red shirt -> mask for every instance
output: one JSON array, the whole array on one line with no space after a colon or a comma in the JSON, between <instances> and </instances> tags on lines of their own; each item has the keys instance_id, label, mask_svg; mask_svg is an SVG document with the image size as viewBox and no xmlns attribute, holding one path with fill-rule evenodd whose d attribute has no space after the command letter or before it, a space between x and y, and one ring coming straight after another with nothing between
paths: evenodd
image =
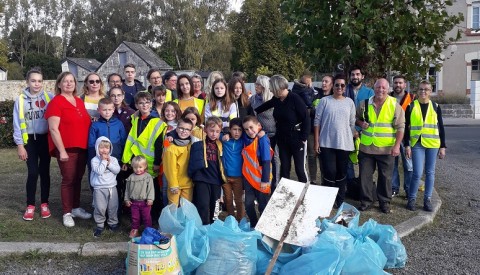
<instances>
[{"instance_id":1,"label":"red shirt","mask_svg":"<svg viewBox=\"0 0 480 275\"><path fill-rule=\"evenodd\" d=\"M50 117L60 117L59 130L65 149L70 148L76 148L87 149L89 128L91 123L91 119L87 111L83 102L80 98L75 96L76 106L72 105L64 96L56 95L48 105L45 115L46 120ZM53 155L55 147L49 131L48 137L50 154Z\"/></svg>"}]
</instances>

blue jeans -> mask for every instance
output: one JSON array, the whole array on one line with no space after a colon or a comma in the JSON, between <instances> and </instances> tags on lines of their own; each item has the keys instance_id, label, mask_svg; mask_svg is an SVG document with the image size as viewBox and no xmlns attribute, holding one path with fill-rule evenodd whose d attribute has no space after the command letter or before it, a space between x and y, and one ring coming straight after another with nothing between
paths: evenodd
<instances>
[{"instance_id":1,"label":"blue jeans","mask_svg":"<svg viewBox=\"0 0 480 275\"><path fill-rule=\"evenodd\" d=\"M404 190L408 197L410 183L412 178L413 172L413 168L412 159L407 159L405 155L405 149L403 143L401 143L400 148L400 152L402 160L404 175ZM400 180L398 167L399 161L400 156L396 156L395 159L392 178L392 191L393 191L398 193L400 189Z\"/></svg>"},{"instance_id":2,"label":"blue jeans","mask_svg":"<svg viewBox=\"0 0 480 275\"><path fill-rule=\"evenodd\" d=\"M435 166L439 148L426 148L421 145L419 141L412 149L413 174L409 192L408 199L416 199L416 198L421 177L425 167L425 186L424 199L428 199L431 198L433 192L435 173Z\"/></svg>"}]
</instances>

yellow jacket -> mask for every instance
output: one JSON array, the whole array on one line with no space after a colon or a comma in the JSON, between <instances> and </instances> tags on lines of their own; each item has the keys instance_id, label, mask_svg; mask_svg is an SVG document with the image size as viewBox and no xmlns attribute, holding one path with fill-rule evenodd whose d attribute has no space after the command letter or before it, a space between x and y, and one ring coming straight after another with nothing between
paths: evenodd
<instances>
[{"instance_id":1,"label":"yellow jacket","mask_svg":"<svg viewBox=\"0 0 480 275\"><path fill-rule=\"evenodd\" d=\"M165 146L165 150L163 154L163 158L162 162L163 166L163 170L168 182L168 188L180 188L180 189L193 187L193 183L187 172L190 155L191 144L184 146L179 146L171 143L167 146Z\"/></svg>"}]
</instances>

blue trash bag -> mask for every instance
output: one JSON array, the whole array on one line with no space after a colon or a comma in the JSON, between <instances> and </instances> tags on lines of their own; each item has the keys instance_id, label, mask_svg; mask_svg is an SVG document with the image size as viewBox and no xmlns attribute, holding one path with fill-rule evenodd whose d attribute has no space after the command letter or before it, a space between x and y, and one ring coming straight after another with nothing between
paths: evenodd
<instances>
[{"instance_id":1,"label":"blue trash bag","mask_svg":"<svg viewBox=\"0 0 480 275\"><path fill-rule=\"evenodd\" d=\"M326 248L326 249L316 252L301 255L301 256L285 264L282 268L279 274L282 275L307 274L311 275L330 274L338 275L341 271L344 264L344 261L340 253L337 249L333 248Z\"/></svg>"},{"instance_id":2,"label":"blue trash bag","mask_svg":"<svg viewBox=\"0 0 480 275\"><path fill-rule=\"evenodd\" d=\"M378 244L387 258L387 262L384 268L404 268L407 260L407 255L406 250L393 226L389 225L378 224L377 222L372 219L370 219L362 225L362 236L369 237Z\"/></svg>"},{"instance_id":3,"label":"blue trash bag","mask_svg":"<svg viewBox=\"0 0 480 275\"><path fill-rule=\"evenodd\" d=\"M209 274L213 275L224 274L255 274L257 255L257 240L261 238L261 234L257 231L245 232L240 229L237 222L233 216L228 216L224 222L217 220L207 228L207 235L209 239L210 251L206 261L197 268L196 274Z\"/></svg>"},{"instance_id":4,"label":"blue trash bag","mask_svg":"<svg viewBox=\"0 0 480 275\"><path fill-rule=\"evenodd\" d=\"M371 239L368 237L360 237L355 240L354 245L354 249L352 253L345 259L345 263L342 270L342 275L355 274L369 274L373 275L378 274L389 274L383 271L383 269L387 261L386 257L379 246Z\"/></svg>"},{"instance_id":5,"label":"blue trash bag","mask_svg":"<svg viewBox=\"0 0 480 275\"><path fill-rule=\"evenodd\" d=\"M347 228L342 225L337 224L333 224L329 222L324 220L324 222L328 222L328 226L320 234L316 236L315 242L309 247L304 247L302 253L310 253L321 252L325 249L336 248L344 259L353 252L354 248L354 244L355 238L351 234Z\"/></svg>"},{"instance_id":6,"label":"blue trash bag","mask_svg":"<svg viewBox=\"0 0 480 275\"><path fill-rule=\"evenodd\" d=\"M251 228L250 224L251 223L247 221L246 217L245 217L241 219L238 225L241 230L247 232L248 232L255 230Z\"/></svg>"},{"instance_id":7,"label":"blue trash bag","mask_svg":"<svg viewBox=\"0 0 480 275\"><path fill-rule=\"evenodd\" d=\"M275 251L273 248L272 248L262 240L257 241L258 248L257 253L257 259L256 270L257 274L265 274L266 271ZM283 251L287 250L289 252L284 252L280 253L275 264L271 274L278 274L283 266L285 264L297 258L301 255L301 247L288 244L284 244L282 249Z\"/></svg>"},{"instance_id":8,"label":"blue trash bag","mask_svg":"<svg viewBox=\"0 0 480 275\"><path fill-rule=\"evenodd\" d=\"M141 244L164 244L169 242L170 238L166 236L161 234L158 230L155 229L150 227L146 227L142 233L142 235L138 243Z\"/></svg>"},{"instance_id":9,"label":"blue trash bag","mask_svg":"<svg viewBox=\"0 0 480 275\"><path fill-rule=\"evenodd\" d=\"M338 223L346 226L351 229L359 228L358 227L359 223L360 212L353 206L349 204L344 202L340 207L337 212L337 214L331 219L327 219L331 223ZM322 226L327 225L322 220ZM322 232L325 228L321 227Z\"/></svg>"},{"instance_id":10,"label":"blue trash bag","mask_svg":"<svg viewBox=\"0 0 480 275\"><path fill-rule=\"evenodd\" d=\"M197 227L200 227L202 224L201 219L196 208L192 203L185 199L181 197L180 202L181 207L171 204L163 208L159 220L159 225L161 232L170 233L174 235L178 235L183 232L186 224L189 220L194 220Z\"/></svg>"},{"instance_id":11,"label":"blue trash bag","mask_svg":"<svg viewBox=\"0 0 480 275\"><path fill-rule=\"evenodd\" d=\"M209 253L210 248L207 233L205 227L196 227L195 221L191 220L186 223L185 228L181 234L177 236L177 243L179 259L183 270L185 274L192 272L201 264L205 262Z\"/></svg>"}]
</instances>

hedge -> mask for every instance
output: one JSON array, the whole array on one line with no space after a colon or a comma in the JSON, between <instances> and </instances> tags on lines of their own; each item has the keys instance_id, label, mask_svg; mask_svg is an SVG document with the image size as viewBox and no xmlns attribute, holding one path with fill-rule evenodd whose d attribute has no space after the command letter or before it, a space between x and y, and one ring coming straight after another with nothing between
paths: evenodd
<instances>
[{"instance_id":1,"label":"hedge","mask_svg":"<svg viewBox=\"0 0 480 275\"><path fill-rule=\"evenodd\" d=\"M14 101L10 100L0 102L0 148L11 148L16 146L13 139L13 115Z\"/></svg>"}]
</instances>

